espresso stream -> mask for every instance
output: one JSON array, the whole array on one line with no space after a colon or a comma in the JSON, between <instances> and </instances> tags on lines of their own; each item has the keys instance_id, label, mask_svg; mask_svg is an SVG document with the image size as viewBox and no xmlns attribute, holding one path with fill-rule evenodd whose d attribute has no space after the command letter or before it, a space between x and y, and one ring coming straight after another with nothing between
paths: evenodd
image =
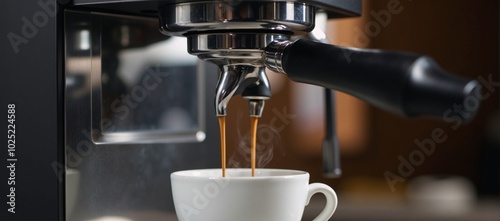
<instances>
[{"instance_id":1,"label":"espresso stream","mask_svg":"<svg viewBox=\"0 0 500 221\"><path fill-rule=\"evenodd\" d=\"M256 160L256 139L258 120L260 118L256 117L251 117L251 124L250 122L251 128L251 142L250 140L251 146L251 166L252 176L255 176Z\"/></svg>"},{"instance_id":2,"label":"espresso stream","mask_svg":"<svg viewBox=\"0 0 500 221\"><path fill-rule=\"evenodd\" d=\"M220 142L221 160L222 176L225 177L226 175L226 124L226 120L225 116L218 116L219 125L220 129ZM250 121L251 131L251 142L250 140L251 146L251 172L252 176L255 176L256 161L257 129L258 121L259 117L251 117L251 123Z\"/></svg>"},{"instance_id":3,"label":"espresso stream","mask_svg":"<svg viewBox=\"0 0 500 221\"><path fill-rule=\"evenodd\" d=\"M226 120L225 116L218 116L219 125L220 129L220 142L221 160L222 176L225 177L226 175L226 132L225 128Z\"/></svg>"}]
</instances>

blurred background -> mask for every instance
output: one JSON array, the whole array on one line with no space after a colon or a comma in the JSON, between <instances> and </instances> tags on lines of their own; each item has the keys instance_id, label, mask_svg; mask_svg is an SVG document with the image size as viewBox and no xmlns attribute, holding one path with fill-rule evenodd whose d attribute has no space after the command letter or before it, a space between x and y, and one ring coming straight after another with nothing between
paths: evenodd
<instances>
[{"instance_id":1,"label":"blurred background","mask_svg":"<svg viewBox=\"0 0 500 221\"><path fill-rule=\"evenodd\" d=\"M456 74L476 79L483 83L483 100L475 120L466 124L453 119L408 119L385 112L346 94L337 93L336 113L337 119L336 125L341 147L343 176L336 179L329 179L322 176L321 146L325 128L323 89L295 83L277 74L269 74L273 92L272 98L267 104L258 130L258 155L260 166L305 170L311 174L311 182L323 182L331 186L338 192L340 204L333 220L500 220L500 195L500 141L499 76L499 1L493 0L475 2L463 0L417 0L382 0L372 1L364 0L363 17L335 20L327 23L328 38L333 44L351 47L406 51L430 55L445 69ZM229 166L245 166L245 152L248 147L249 126L246 101L237 96L231 103L226 128L238 128L228 132ZM312 205L305 212L313 217L322 205L318 198L318 208ZM451 106L450 111L459 111Z\"/></svg>"}]
</instances>

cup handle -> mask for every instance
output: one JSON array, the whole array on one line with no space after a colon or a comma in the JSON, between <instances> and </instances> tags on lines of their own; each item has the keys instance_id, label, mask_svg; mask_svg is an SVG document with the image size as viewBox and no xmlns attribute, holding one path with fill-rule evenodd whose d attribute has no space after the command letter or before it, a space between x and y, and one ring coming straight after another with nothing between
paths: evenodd
<instances>
[{"instance_id":1,"label":"cup handle","mask_svg":"<svg viewBox=\"0 0 500 221\"><path fill-rule=\"evenodd\" d=\"M313 184L309 184L309 189L306 203L306 207L308 205L312 196L317 193L322 193L326 198L326 205L322 212L312 221L327 221L332 216L336 209L338 204L338 200L337 196L335 192L332 188L327 185L320 183L311 183Z\"/></svg>"}]
</instances>

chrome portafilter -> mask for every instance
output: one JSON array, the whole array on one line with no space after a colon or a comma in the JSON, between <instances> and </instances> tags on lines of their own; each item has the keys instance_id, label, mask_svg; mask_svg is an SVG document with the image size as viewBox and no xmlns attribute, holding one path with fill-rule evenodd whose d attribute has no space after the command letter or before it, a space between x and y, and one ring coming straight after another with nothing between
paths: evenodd
<instances>
[{"instance_id":1,"label":"chrome portafilter","mask_svg":"<svg viewBox=\"0 0 500 221\"><path fill-rule=\"evenodd\" d=\"M270 98L271 94L271 88L265 70L265 65L262 57L265 47L275 40L285 40L289 37L283 34L253 33L215 33L213 34L200 34L188 36L188 49L189 53L196 55L203 60L216 64L221 71L216 89L215 102L216 116L222 116L226 115L227 106L230 100L234 95L241 94L241 96L249 101L249 110L251 116L261 117L264 106L264 101Z\"/></svg>"},{"instance_id":2,"label":"chrome portafilter","mask_svg":"<svg viewBox=\"0 0 500 221\"><path fill-rule=\"evenodd\" d=\"M270 98L271 94L269 82L265 70L265 65L263 57L266 48L271 42L289 40L293 34L305 34L314 27L314 8L306 3L292 2L251 1L229 2L215 1L209 2L180 3L166 6L160 9L161 32L168 35L178 35L188 37L188 52L199 57L201 59L216 64L220 70L220 74L216 89L215 100L216 116L225 116L227 112L227 106L231 98L238 94L249 101L249 115L260 117L264 107L264 101Z\"/></svg>"}]
</instances>

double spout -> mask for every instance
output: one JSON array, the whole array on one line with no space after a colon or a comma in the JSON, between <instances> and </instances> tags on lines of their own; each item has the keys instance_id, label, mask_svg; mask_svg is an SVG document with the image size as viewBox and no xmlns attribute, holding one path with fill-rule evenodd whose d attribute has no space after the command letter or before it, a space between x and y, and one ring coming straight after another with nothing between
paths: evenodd
<instances>
[{"instance_id":1,"label":"double spout","mask_svg":"<svg viewBox=\"0 0 500 221\"><path fill-rule=\"evenodd\" d=\"M261 117L264 107L265 100L269 99L271 95L271 90L269 81L265 72L265 66L239 65L224 65L220 67L221 71L216 89L215 100L215 108L217 116L225 116L227 113L227 107L229 102L232 97L238 94L249 101L249 116Z\"/></svg>"},{"instance_id":2,"label":"double spout","mask_svg":"<svg viewBox=\"0 0 500 221\"><path fill-rule=\"evenodd\" d=\"M264 63L263 54L265 48L272 42L278 40L288 40L289 36L277 33L260 33L232 32L226 33L214 33L196 34L188 36L188 52L199 57L201 59L213 63L219 67L220 72L215 95L215 108L217 116L226 116L228 104L232 97L239 94L249 101L249 116L261 117L263 111L265 100L269 99L271 95L271 87L265 71L266 67Z\"/></svg>"}]
</instances>

